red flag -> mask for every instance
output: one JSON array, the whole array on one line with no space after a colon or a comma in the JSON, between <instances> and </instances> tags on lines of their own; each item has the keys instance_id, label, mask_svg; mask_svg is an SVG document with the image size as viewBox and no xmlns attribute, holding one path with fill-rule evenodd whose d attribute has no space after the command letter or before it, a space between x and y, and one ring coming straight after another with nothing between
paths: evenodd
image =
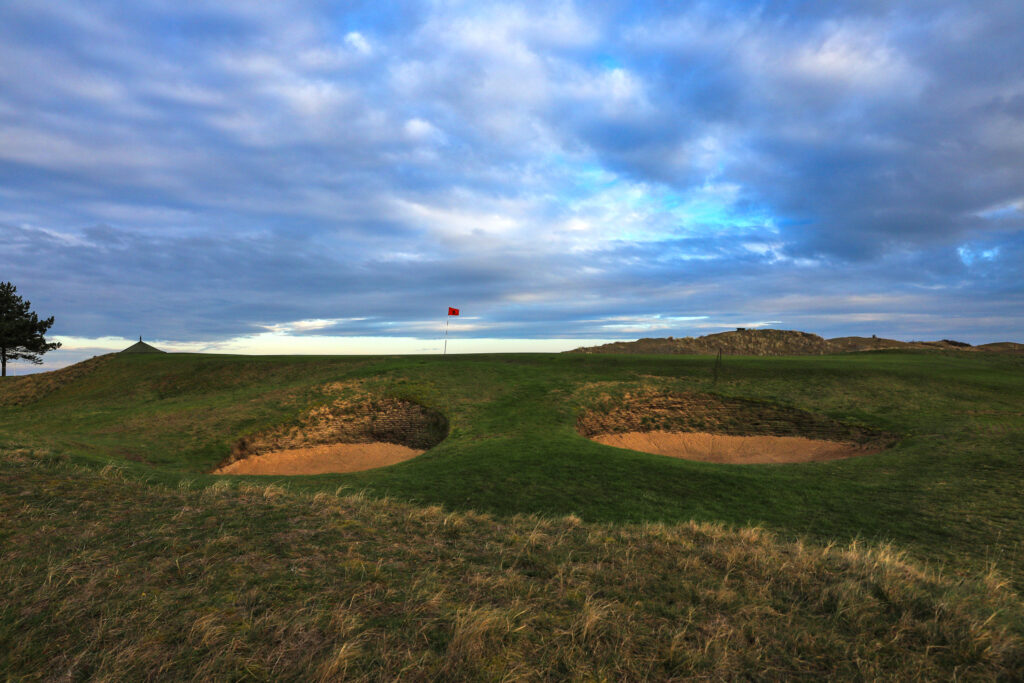
<instances>
[{"instance_id":1,"label":"red flag","mask_svg":"<svg viewBox=\"0 0 1024 683\"><path fill-rule=\"evenodd\" d=\"M457 308L449 307L448 310L448 315L451 316L458 316L459 314L459 309Z\"/></svg>"}]
</instances>

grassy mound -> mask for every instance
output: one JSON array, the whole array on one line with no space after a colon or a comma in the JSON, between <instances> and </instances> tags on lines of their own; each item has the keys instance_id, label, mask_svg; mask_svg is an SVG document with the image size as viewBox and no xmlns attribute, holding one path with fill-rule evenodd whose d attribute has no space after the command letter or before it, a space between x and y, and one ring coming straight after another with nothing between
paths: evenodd
<instances>
[{"instance_id":1,"label":"grassy mound","mask_svg":"<svg viewBox=\"0 0 1024 683\"><path fill-rule=\"evenodd\" d=\"M976 348L982 350L999 353L1003 353L1024 354L1024 344L1013 342L997 342L993 343L980 345Z\"/></svg>"},{"instance_id":2,"label":"grassy mound","mask_svg":"<svg viewBox=\"0 0 1024 683\"><path fill-rule=\"evenodd\" d=\"M814 355L887 350L918 351L985 351L999 353L1019 353L1023 345L1010 342L983 345L976 347L966 343L945 339L938 341L904 341L876 337L844 337L828 339L806 332L786 330L740 328L736 330L697 337L673 338L645 338L629 342L615 342L594 347L581 347L569 353L660 354L679 354L712 355L720 353L727 355L779 356Z\"/></svg>"},{"instance_id":3,"label":"grassy mound","mask_svg":"<svg viewBox=\"0 0 1024 683\"><path fill-rule=\"evenodd\" d=\"M818 355L834 352L828 341L817 335L800 331L778 330L736 330L697 337L675 338L646 338L631 342L615 342L595 347L583 347L572 351L584 353L625 353L716 354L720 351L726 355L749 355L766 356L789 355Z\"/></svg>"},{"instance_id":4,"label":"grassy mound","mask_svg":"<svg viewBox=\"0 0 1024 683\"><path fill-rule=\"evenodd\" d=\"M1 453L0 504L4 550L0 566L0 670L16 678L184 679L542 679L791 678L795 677L1011 679L1024 675L1023 614L1019 600L996 575L954 580L923 569L890 549L785 542L766 530L697 523L622 525L583 523L579 519L524 516L502 519L351 495L293 493L276 486L159 485L112 467L99 471L24 448Z\"/></svg>"},{"instance_id":5,"label":"grassy mound","mask_svg":"<svg viewBox=\"0 0 1024 683\"><path fill-rule=\"evenodd\" d=\"M74 384L88 375L100 369L110 360L111 356L109 354L95 357L55 371L50 372L0 378L0 407L9 406L18 406L38 402L53 392Z\"/></svg>"}]
</instances>

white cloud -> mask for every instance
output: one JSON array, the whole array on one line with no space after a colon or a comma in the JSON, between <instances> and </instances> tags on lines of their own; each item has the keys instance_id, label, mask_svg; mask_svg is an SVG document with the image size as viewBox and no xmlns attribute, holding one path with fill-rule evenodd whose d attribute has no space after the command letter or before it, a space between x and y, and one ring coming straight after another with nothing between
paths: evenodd
<instances>
[{"instance_id":1,"label":"white cloud","mask_svg":"<svg viewBox=\"0 0 1024 683\"><path fill-rule=\"evenodd\" d=\"M361 55L368 55L372 52L372 48L369 42L361 33L354 31L345 34L344 41L346 45Z\"/></svg>"},{"instance_id":2,"label":"white cloud","mask_svg":"<svg viewBox=\"0 0 1024 683\"><path fill-rule=\"evenodd\" d=\"M595 324L599 328L615 334L648 334L660 331L673 330L694 325L694 321L706 320L708 316L674 316L653 314L644 316L614 316L603 319L590 320L586 322Z\"/></svg>"},{"instance_id":3,"label":"white cloud","mask_svg":"<svg viewBox=\"0 0 1024 683\"><path fill-rule=\"evenodd\" d=\"M792 52L788 61L792 74L831 86L839 84L870 90L908 91L918 92L924 84L923 75L889 43L884 33L885 27L864 22L856 23L827 24L821 38L803 43Z\"/></svg>"},{"instance_id":4,"label":"white cloud","mask_svg":"<svg viewBox=\"0 0 1024 683\"><path fill-rule=\"evenodd\" d=\"M962 245L957 248L957 252L963 264L968 266L972 266L980 262L990 262L995 261L999 256L1002 250L998 246L986 249L973 248L968 245Z\"/></svg>"},{"instance_id":5,"label":"white cloud","mask_svg":"<svg viewBox=\"0 0 1024 683\"><path fill-rule=\"evenodd\" d=\"M755 329L774 326L783 324L783 321L773 320L769 321L737 322L724 323L718 322L704 322L693 325L701 331L720 329L734 329L738 328Z\"/></svg>"},{"instance_id":6,"label":"white cloud","mask_svg":"<svg viewBox=\"0 0 1024 683\"><path fill-rule=\"evenodd\" d=\"M996 205L988 207L976 213L976 216L990 220L1001 220L1018 217L1024 213L1024 198L1020 198L1009 202L1002 202Z\"/></svg>"},{"instance_id":7,"label":"white cloud","mask_svg":"<svg viewBox=\"0 0 1024 683\"><path fill-rule=\"evenodd\" d=\"M259 355L358 355L441 354L444 348L443 338L440 334L429 337L393 336L360 337L296 336L268 333L253 336L232 338L213 343L199 342L178 342L167 340L145 340L160 349L172 353L201 353ZM449 334L447 349L448 354L507 353L557 353L585 346L597 346L614 340L607 338L561 338L539 339L499 338L461 338L456 334ZM43 365L30 365L23 363L9 363L8 370L10 375L18 375L51 371L85 359L91 356L120 351L136 343L136 339L108 337L102 338L54 337L55 340L69 341L64 348L46 354Z\"/></svg>"},{"instance_id":8,"label":"white cloud","mask_svg":"<svg viewBox=\"0 0 1024 683\"><path fill-rule=\"evenodd\" d=\"M494 202L489 209L478 200L472 202L473 196L465 193L455 193L471 200L458 207L433 205L399 198L392 199L392 207L398 217L434 235L452 240L467 248L476 249L496 245L495 239L501 242L520 233L525 228L518 215L523 206L515 207L513 202Z\"/></svg>"},{"instance_id":9,"label":"white cloud","mask_svg":"<svg viewBox=\"0 0 1024 683\"><path fill-rule=\"evenodd\" d=\"M343 324L347 322L356 322L366 320L363 316L353 318L314 319L272 324L268 325L261 325L268 331L275 334L287 334L295 332L310 332Z\"/></svg>"},{"instance_id":10,"label":"white cloud","mask_svg":"<svg viewBox=\"0 0 1024 683\"><path fill-rule=\"evenodd\" d=\"M443 144L446 140L445 135L430 122L420 118L412 118L407 120L403 126L403 131L407 139L415 143L424 143Z\"/></svg>"}]
</instances>

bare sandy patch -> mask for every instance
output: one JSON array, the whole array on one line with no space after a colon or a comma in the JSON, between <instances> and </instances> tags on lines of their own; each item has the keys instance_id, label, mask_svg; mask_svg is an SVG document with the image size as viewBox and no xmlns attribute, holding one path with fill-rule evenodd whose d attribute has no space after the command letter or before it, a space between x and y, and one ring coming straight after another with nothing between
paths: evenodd
<instances>
[{"instance_id":1,"label":"bare sandy patch","mask_svg":"<svg viewBox=\"0 0 1024 683\"><path fill-rule=\"evenodd\" d=\"M213 474L280 475L302 475L356 472L396 464L410 459L426 452L397 444L382 442L366 443L345 443L325 444L274 451L237 460L214 471Z\"/></svg>"},{"instance_id":2,"label":"bare sandy patch","mask_svg":"<svg viewBox=\"0 0 1024 683\"><path fill-rule=\"evenodd\" d=\"M792 436L741 436L694 432L648 431L591 435L592 440L606 445L654 454L698 461L733 464L799 463L804 462L837 460L880 452L881 448L870 448L850 442L840 442Z\"/></svg>"}]
</instances>

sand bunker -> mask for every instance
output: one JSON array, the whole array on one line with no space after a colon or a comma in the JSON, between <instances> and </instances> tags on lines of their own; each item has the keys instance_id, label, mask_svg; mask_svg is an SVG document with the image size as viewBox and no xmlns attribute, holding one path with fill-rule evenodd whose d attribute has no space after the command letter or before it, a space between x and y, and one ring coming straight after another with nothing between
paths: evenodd
<instances>
[{"instance_id":1,"label":"sand bunker","mask_svg":"<svg viewBox=\"0 0 1024 683\"><path fill-rule=\"evenodd\" d=\"M662 394L645 392L606 401L599 409L584 410L577 418L577 430L581 435L602 444L654 454L708 462L736 464L796 463L842 459L881 452L896 443L897 435L862 426L846 424L825 416L761 401L694 393Z\"/></svg>"},{"instance_id":2,"label":"sand bunker","mask_svg":"<svg viewBox=\"0 0 1024 683\"><path fill-rule=\"evenodd\" d=\"M693 432L650 431L595 435L591 438L596 442L611 446L654 454L691 460L720 463L743 464L794 463L834 460L877 453L878 449L865 448L856 444L786 436L739 436Z\"/></svg>"},{"instance_id":3,"label":"sand bunker","mask_svg":"<svg viewBox=\"0 0 1024 683\"><path fill-rule=\"evenodd\" d=\"M372 443L347 443L327 444L266 453L238 460L216 470L213 474L254 475L305 475L354 472L392 465L418 456L425 451L391 443L376 442Z\"/></svg>"},{"instance_id":4,"label":"sand bunker","mask_svg":"<svg viewBox=\"0 0 1024 683\"><path fill-rule=\"evenodd\" d=\"M312 407L292 422L263 430L238 439L231 447L231 451L212 473L216 474L277 475L304 475L353 472L388 466L414 458L440 443L448 434L448 421L443 415L422 405L398 398L366 396L350 391L326 403ZM329 384L324 391L343 390Z\"/></svg>"}]
</instances>

